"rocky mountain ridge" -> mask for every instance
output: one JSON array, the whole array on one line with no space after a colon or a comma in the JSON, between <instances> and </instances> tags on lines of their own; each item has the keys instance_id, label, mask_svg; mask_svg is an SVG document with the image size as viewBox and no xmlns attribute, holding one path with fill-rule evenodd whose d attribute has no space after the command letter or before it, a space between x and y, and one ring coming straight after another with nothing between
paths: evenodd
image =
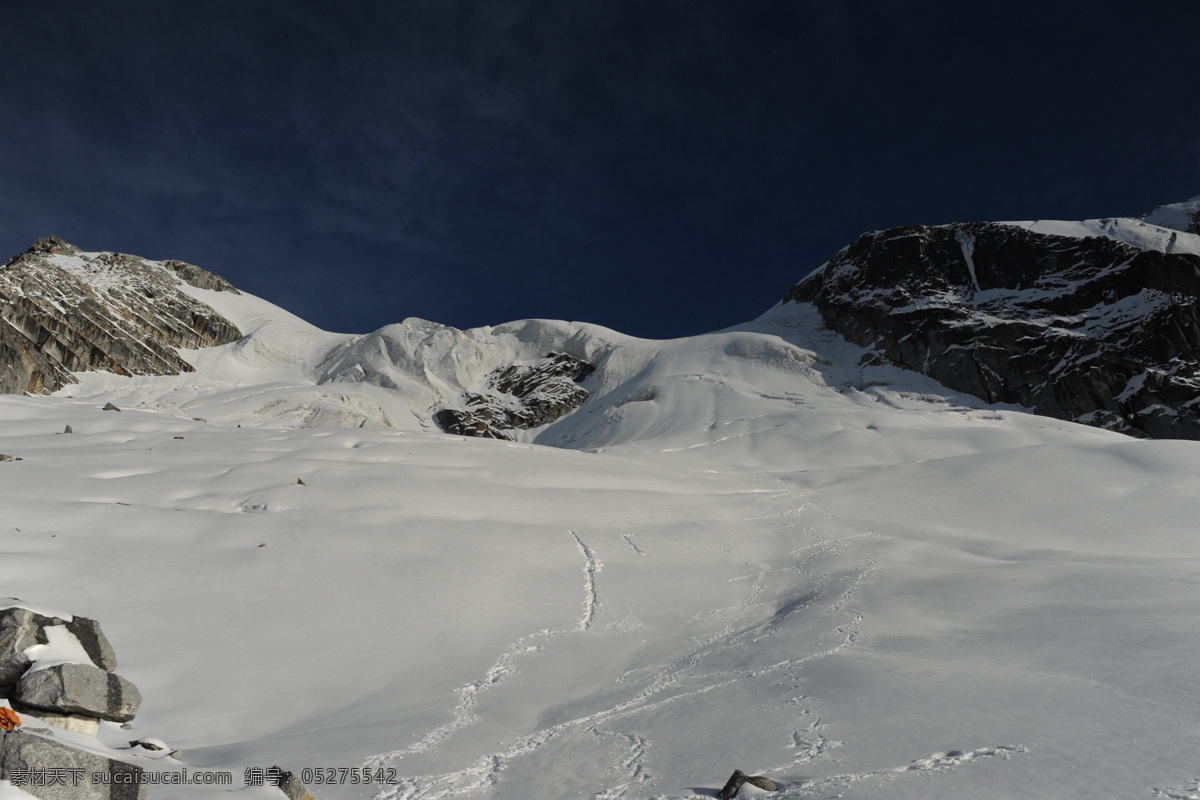
<instances>
[{"instance_id":1,"label":"rocky mountain ridge","mask_svg":"<svg viewBox=\"0 0 1200 800\"><path fill-rule=\"evenodd\" d=\"M814 303L827 326L853 342L872 349L878 359L926 374L947 386L995 403L1016 403L1048 416L1154 438L1200 438L1200 317L1195 302L1200 293L1200 255L1182 251L1178 237L1167 238L1169 252L1135 246L1112 236L1064 236L1041 233L1016 224L972 223L931 227L915 226L868 233L833 257L826 267L795 286L784 298L784 303Z\"/></svg>"},{"instance_id":2,"label":"rocky mountain ridge","mask_svg":"<svg viewBox=\"0 0 1200 800\"><path fill-rule=\"evenodd\" d=\"M193 367L179 355L178 348L193 349L235 342L243 334L233 323L179 289L182 284L219 291L237 291L224 280L196 266L179 261L154 262L134 256L107 252L85 253L55 237L47 237L11 259L0 269L0 393L51 393L77 380L70 373L102 370L121 375L167 375L193 371Z\"/></svg>"},{"instance_id":3,"label":"rocky mountain ridge","mask_svg":"<svg viewBox=\"0 0 1200 800\"><path fill-rule=\"evenodd\" d=\"M109 373L84 394L225 422L297 427L382 427L544 443L567 447L602 447L616 435L638 437L682 423L668 406L697 392L728 392L747 365L802 374L817 382L842 379L819 375L819 325L870 351L862 362L903 367L991 403L1018 404L1038 413L1139 436L1200 439L1200 321L1195 300L1200 291L1200 236L1151 224L1148 218L1068 222L982 223L907 227L866 234L792 289L777 308L755 321L711 335L664 342L641 340L586 323L528 320L463 331L414 317L362 336L326 333L192 265L107 253L86 253L55 238L43 239L1 269L0 391L49 393L71 384L86 370ZM695 374L659 374L658 354L685 341L717 356L696 361ZM1155 210L1185 228L1197 211L1188 203ZM256 387L233 398L226 390L248 380ZM851 367L861 350L839 360Z\"/></svg>"}]
</instances>

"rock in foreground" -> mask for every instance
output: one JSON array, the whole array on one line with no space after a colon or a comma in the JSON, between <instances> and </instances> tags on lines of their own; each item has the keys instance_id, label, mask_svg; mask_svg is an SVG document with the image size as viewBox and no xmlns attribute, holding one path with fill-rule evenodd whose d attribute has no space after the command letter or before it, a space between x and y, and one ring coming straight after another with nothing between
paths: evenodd
<instances>
[{"instance_id":1,"label":"rock in foreground","mask_svg":"<svg viewBox=\"0 0 1200 800\"><path fill-rule=\"evenodd\" d=\"M143 770L138 766L65 744L55 740L19 729L0 734L0 779L8 780L18 788L41 800L145 800L146 786L142 780Z\"/></svg>"},{"instance_id":2,"label":"rock in foreground","mask_svg":"<svg viewBox=\"0 0 1200 800\"><path fill-rule=\"evenodd\" d=\"M16 685L14 698L19 704L36 712L41 710L65 714L80 714L116 722L125 722L134 718L142 699L140 693L134 685L123 677L87 664L66 663L26 673Z\"/></svg>"}]
</instances>

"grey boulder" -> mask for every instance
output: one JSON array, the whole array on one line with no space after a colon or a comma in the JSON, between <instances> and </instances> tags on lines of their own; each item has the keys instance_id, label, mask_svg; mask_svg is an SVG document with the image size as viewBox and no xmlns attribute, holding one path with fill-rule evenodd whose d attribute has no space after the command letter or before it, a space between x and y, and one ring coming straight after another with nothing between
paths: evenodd
<instances>
[{"instance_id":1,"label":"grey boulder","mask_svg":"<svg viewBox=\"0 0 1200 800\"><path fill-rule=\"evenodd\" d=\"M18 703L31 709L70 714L82 714L117 722L126 722L134 717L142 699L139 690L125 678L90 665L68 663L26 673L17 684L13 697Z\"/></svg>"},{"instance_id":2,"label":"grey boulder","mask_svg":"<svg viewBox=\"0 0 1200 800\"><path fill-rule=\"evenodd\" d=\"M110 672L117 668L117 661L115 653L97 621L88 618L75 616L72 620L63 623L79 642L94 664L101 669Z\"/></svg>"},{"instance_id":3,"label":"grey boulder","mask_svg":"<svg viewBox=\"0 0 1200 800\"><path fill-rule=\"evenodd\" d=\"M55 626L63 626L76 638L95 666L108 672L117 668L117 661L114 650L96 621L85 617L75 617L69 621L56 617L45 616L19 606L0 610L0 687L15 684L32 663L23 651L32 646L49 642L45 630Z\"/></svg>"},{"instance_id":4,"label":"grey boulder","mask_svg":"<svg viewBox=\"0 0 1200 800\"><path fill-rule=\"evenodd\" d=\"M38 636L40 629L37 619L40 615L23 608L10 608L0 611L0 686L12 686L30 665L30 661L23 651L27 648L40 643Z\"/></svg>"},{"instance_id":5,"label":"grey boulder","mask_svg":"<svg viewBox=\"0 0 1200 800\"><path fill-rule=\"evenodd\" d=\"M14 786L41 800L145 800L146 784L141 780L144 770L138 766L73 747L58 741L18 730L0 734L0 778L12 781Z\"/></svg>"}]
</instances>

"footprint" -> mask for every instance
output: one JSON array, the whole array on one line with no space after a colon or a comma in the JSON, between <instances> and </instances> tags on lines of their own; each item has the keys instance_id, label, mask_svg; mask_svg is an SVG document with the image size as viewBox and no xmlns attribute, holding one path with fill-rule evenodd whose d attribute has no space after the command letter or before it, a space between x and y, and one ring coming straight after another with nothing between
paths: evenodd
<instances>
[{"instance_id":1,"label":"footprint","mask_svg":"<svg viewBox=\"0 0 1200 800\"><path fill-rule=\"evenodd\" d=\"M1196 777L1186 786L1182 787L1152 788L1155 797L1162 798L1169 800L1200 800L1200 777Z\"/></svg>"}]
</instances>

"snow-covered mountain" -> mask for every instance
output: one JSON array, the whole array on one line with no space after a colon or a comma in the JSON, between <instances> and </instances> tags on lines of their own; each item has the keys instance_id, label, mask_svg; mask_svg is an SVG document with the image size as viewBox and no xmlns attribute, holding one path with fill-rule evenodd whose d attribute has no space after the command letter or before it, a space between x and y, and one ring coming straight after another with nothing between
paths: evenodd
<instances>
[{"instance_id":1,"label":"snow-covered mountain","mask_svg":"<svg viewBox=\"0 0 1200 800\"><path fill-rule=\"evenodd\" d=\"M0 392L52 392L74 381L71 372L102 370L125 376L136 374L175 374L193 369L179 354L177 348L200 347L231 343L241 337L241 332L226 319L181 292L179 286L190 285L237 293L227 282L201 269L179 261L155 262L116 253L85 253L55 237L47 237L8 261L0 271Z\"/></svg>"},{"instance_id":2,"label":"snow-covered mountain","mask_svg":"<svg viewBox=\"0 0 1200 800\"><path fill-rule=\"evenodd\" d=\"M1170 229L1182 231L1193 234L1200 234L1200 195L1182 203L1169 204L1158 207L1142 218L1148 223Z\"/></svg>"},{"instance_id":3,"label":"snow-covered mountain","mask_svg":"<svg viewBox=\"0 0 1200 800\"><path fill-rule=\"evenodd\" d=\"M99 620L144 700L129 731L105 721L86 745L167 773L182 768L128 744L148 736L179 749L189 770L230 771L233 786L150 786L148 798L282 798L274 787L242 786L247 772L278 764L297 773L320 800L712 798L735 768L774 779L783 798L1200 797L1197 663L1200 595L1200 452L1194 442L1141 440L964 394L842 338L819 303L783 301L752 322L704 335L652 342L584 323L530 320L464 331L413 318L364 336L326 333L258 298L189 283L162 262L144 262L178 291L238 329L237 341L177 352L193 370L158 375L81 372L51 396L0 395L3 546L0 587L25 602ZM493 408L487 426L530 409L516 389L549 375L544 406L586 393L577 409L531 427L506 426L507 441L442 433L437 414ZM1012 235L1093 231L1166 256L1193 240L1146 224L1023 223ZM963 226L921 234L973 264L980 294L992 268L979 243L992 231ZM21 788L0 782L0 798L23 797Z\"/></svg>"}]
</instances>

